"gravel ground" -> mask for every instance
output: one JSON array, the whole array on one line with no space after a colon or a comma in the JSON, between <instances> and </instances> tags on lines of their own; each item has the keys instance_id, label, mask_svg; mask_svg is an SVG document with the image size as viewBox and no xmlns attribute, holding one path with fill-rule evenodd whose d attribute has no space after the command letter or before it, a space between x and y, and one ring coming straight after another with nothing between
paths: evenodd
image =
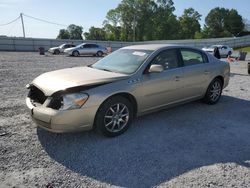
<instances>
[{"instance_id":1,"label":"gravel ground","mask_svg":"<svg viewBox=\"0 0 250 188\"><path fill-rule=\"evenodd\" d=\"M53 134L37 128L31 120L25 104L25 97L27 93L25 85L38 75L44 72L67 67L80 66L95 62L98 58L88 57L81 57L77 58L60 56L40 56L36 53L28 53L0 52L0 113L0 187L108 187L112 186L131 187L152 187L156 186L165 187L250 187L250 78L246 70L246 62L231 63L231 78L229 86L225 89L219 104L211 106L198 102L191 103L138 118L126 133L116 138L106 138L92 132L88 132L69 134Z\"/></svg>"}]
</instances>

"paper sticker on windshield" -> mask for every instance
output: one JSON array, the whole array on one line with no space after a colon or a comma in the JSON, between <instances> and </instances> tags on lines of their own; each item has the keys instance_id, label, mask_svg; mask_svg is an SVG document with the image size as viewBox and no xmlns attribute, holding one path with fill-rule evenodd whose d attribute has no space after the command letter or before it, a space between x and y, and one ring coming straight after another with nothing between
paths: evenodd
<instances>
[{"instance_id":1,"label":"paper sticker on windshield","mask_svg":"<svg viewBox=\"0 0 250 188\"><path fill-rule=\"evenodd\" d=\"M133 52L133 55L141 56L145 56L146 54L146 53L138 51L134 51L136 52Z\"/></svg>"}]
</instances>

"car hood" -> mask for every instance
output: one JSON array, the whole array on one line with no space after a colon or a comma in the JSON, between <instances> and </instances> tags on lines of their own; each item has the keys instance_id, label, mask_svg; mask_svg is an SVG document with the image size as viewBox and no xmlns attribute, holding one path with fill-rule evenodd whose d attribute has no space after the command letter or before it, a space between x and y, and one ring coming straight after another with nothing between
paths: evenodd
<instances>
[{"instance_id":1,"label":"car hood","mask_svg":"<svg viewBox=\"0 0 250 188\"><path fill-rule=\"evenodd\" d=\"M48 50L55 50L60 48L58 47L53 47Z\"/></svg>"},{"instance_id":2,"label":"car hood","mask_svg":"<svg viewBox=\"0 0 250 188\"><path fill-rule=\"evenodd\" d=\"M128 75L100 70L88 67L76 67L72 68L69 68L45 73L35 78L31 84L39 88L39 89L43 91L46 96L50 96L54 93L60 91L70 88L81 86L89 86L112 82L117 80L124 79L128 77Z\"/></svg>"},{"instance_id":3,"label":"car hood","mask_svg":"<svg viewBox=\"0 0 250 188\"><path fill-rule=\"evenodd\" d=\"M208 51L214 51L214 48L204 48L201 50Z\"/></svg>"}]
</instances>

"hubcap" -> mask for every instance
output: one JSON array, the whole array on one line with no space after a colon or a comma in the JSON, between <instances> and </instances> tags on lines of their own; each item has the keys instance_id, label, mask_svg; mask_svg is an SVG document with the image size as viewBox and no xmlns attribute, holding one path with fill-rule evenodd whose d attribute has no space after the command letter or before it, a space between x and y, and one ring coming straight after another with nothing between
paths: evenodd
<instances>
[{"instance_id":1,"label":"hubcap","mask_svg":"<svg viewBox=\"0 0 250 188\"><path fill-rule=\"evenodd\" d=\"M214 82L211 88L210 93L210 99L214 102L218 100L220 96L221 92L221 84L217 81L215 82Z\"/></svg>"},{"instance_id":2,"label":"hubcap","mask_svg":"<svg viewBox=\"0 0 250 188\"><path fill-rule=\"evenodd\" d=\"M127 124L129 120L129 111L126 105L119 103L116 104L111 106L107 111L104 117L104 123L107 130L111 132L117 132L123 129Z\"/></svg>"}]
</instances>

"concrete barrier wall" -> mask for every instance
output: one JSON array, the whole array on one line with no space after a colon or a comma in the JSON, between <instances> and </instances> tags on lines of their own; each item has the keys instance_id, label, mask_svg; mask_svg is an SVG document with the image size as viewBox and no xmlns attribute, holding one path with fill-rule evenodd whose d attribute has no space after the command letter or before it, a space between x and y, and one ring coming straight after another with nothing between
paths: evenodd
<instances>
[{"instance_id":1,"label":"concrete barrier wall","mask_svg":"<svg viewBox=\"0 0 250 188\"><path fill-rule=\"evenodd\" d=\"M153 44L157 43L168 44L176 44L189 46L193 46L199 48L201 48L205 46L209 46L215 44L221 44L228 45L231 47L239 47L246 46L250 45L250 35L246 36L237 38L214 38L210 39L190 40L166 40L156 41L134 42L130 42L108 41L99 41L77 40L72 40L50 39L29 38L9 37L0 37L0 51L38 51L39 46L40 47L44 47L47 51L50 47L58 46L64 43L72 43L76 45L86 42L89 43L95 43L101 45L105 47L112 47L113 51L125 46L139 44Z\"/></svg>"}]
</instances>

